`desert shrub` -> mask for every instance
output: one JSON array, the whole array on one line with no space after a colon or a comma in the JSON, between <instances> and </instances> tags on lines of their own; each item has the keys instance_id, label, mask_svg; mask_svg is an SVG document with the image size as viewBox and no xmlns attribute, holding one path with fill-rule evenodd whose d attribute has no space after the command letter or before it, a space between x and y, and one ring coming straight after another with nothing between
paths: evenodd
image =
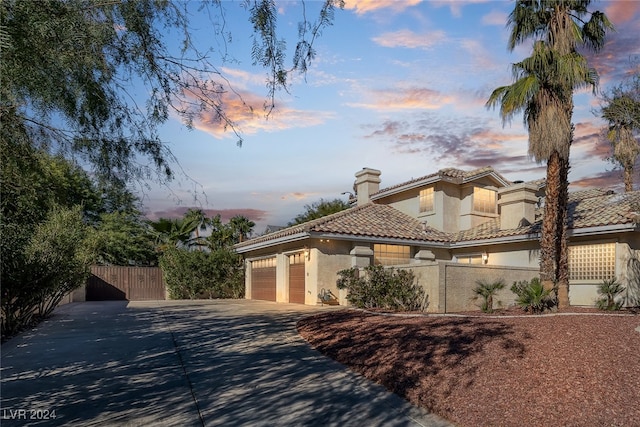
<instances>
[{"instance_id":1,"label":"desert shrub","mask_svg":"<svg viewBox=\"0 0 640 427\"><path fill-rule=\"evenodd\" d=\"M481 280L476 281L476 286L473 291L477 298L482 298L481 309L483 312L487 312L489 313L493 312L493 298L497 292L505 287L504 280L500 279L500 280L493 282L488 282Z\"/></svg>"},{"instance_id":2,"label":"desert shrub","mask_svg":"<svg viewBox=\"0 0 640 427\"><path fill-rule=\"evenodd\" d=\"M171 299L222 298L242 298L244 294L244 275L241 260L236 253L226 248L209 251L190 250L182 248L171 247L164 252L159 260Z\"/></svg>"},{"instance_id":3,"label":"desert shrub","mask_svg":"<svg viewBox=\"0 0 640 427\"><path fill-rule=\"evenodd\" d=\"M537 276L529 281L524 281L514 282L510 290L517 295L516 303L527 312L537 313L541 313L555 305L555 302L552 289L545 289Z\"/></svg>"},{"instance_id":4,"label":"desert shrub","mask_svg":"<svg viewBox=\"0 0 640 427\"><path fill-rule=\"evenodd\" d=\"M65 295L82 285L90 274L90 266L94 258L94 252L89 229L84 223L80 207L68 208L55 206L44 221L33 226L32 230L27 230L18 224L1 224L0 254L2 259L2 283L0 303L1 313L1 329L3 339L11 336L23 329L49 316Z\"/></svg>"},{"instance_id":5,"label":"desert shrub","mask_svg":"<svg viewBox=\"0 0 640 427\"><path fill-rule=\"evenodd\" d=\"M611 311L620 309L624 303L623 299L616 301L616 298L625 291L625 287L614 279L609 280L604 280L602 284L599 285L597 291L600 297L596 302L596 305L599 309Z\"/></svg>"},{"instance_id":6,"label":"desert shrub","mask_svg":"<svg viewBox=\"0 0 640 427\"><path fill-rule=\"evenodd\" d=\"M418 284L412 271L385 267L378 265L365 267L363 276L356 267L338 272L339 278L336 285L340 289L347 289L348 293L346 298L353 305L359 308L379 308L397 311L424 311L428 305L428 296Z\"/></svg>"}]
</instances>

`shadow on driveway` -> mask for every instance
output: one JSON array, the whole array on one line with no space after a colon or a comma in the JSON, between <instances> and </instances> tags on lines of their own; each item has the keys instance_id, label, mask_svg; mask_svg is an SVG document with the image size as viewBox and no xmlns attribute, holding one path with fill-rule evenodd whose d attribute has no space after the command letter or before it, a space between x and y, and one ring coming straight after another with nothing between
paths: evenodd
<instances>
[{"instance_id":1,"label":"shadow on driveway","mask_svg":"<svg viewBox=\"0 0 640 427\"><path fill-rule=\"evenodd\" d=\"M295 332L295 322L303 316L318 311L317 307L242 300L220 301L184 301L76 303L61 307L53 317L33 330L9 341L2 346L2 399L0 413L3 425L77 425L255 426L309 425L402 426L443 426L447 423L408 403L313 350ZM26 417L43 417L55 410L55 420L17 419L23 409Z\"/></svg>"}]
</instances>

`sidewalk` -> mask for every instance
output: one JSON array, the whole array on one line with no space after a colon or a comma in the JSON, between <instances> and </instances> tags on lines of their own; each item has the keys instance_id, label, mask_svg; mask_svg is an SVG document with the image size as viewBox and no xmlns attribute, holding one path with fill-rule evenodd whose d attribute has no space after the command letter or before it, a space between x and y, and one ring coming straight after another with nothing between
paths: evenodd
<instances>
[{"instance_id":1,"label":"sidewalk","mask_svg":"<svg viewBox=\"0 0 640 427\"><path fill-rule=\"evenodd\" d=\"M296 319L322 308L297 305L242 300L238 301L184 301L75 303L61 307L52 318L31 331L9 341L2 346L1 425L153 426L314 426L445 426L449 424L399 398L310 348L295 332Z\"/></svg>"}]
</instances>

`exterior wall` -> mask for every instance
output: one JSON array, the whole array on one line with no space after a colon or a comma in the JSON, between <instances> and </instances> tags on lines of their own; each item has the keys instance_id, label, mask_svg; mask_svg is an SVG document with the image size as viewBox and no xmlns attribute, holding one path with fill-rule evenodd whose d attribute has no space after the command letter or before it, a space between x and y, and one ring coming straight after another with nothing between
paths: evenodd
<instances>
[{"instance_id":1,"label":"exterior wall","mask_svg":"<svg viewBox=\"0 0 640 427\"><path fill-rule=\"evenodd\" d=\"M276 302L289 302L288 282L289 268L289 260L287 255L279 252L276 256Z\"/></svg>"},{"instance_id":2,"label":"exterior wall","mask_svg":"<svg viewBox=\"0 0 640 427\"><path fill-rule=\"evenodd\" d=\"M440 230L446 232L459 232L459 221L461 205L461 195L460 188L456 185L444 182L440 182L437 186L437 194L441 196L442 200L441 209L438 213L438 216L442 218Z\"/></svg>"},{"instance_id":3,"label":"exterior wall","mask_svg":"<svg viewBox=\"0 0 640 427\"><path fill-rule=\"evenodd\" d=\"M528 242L496 245L488 245L475 247L459 248L451 252L455 256L462 256L477 253L487 253L488 257L486 265L499 266L506 266L535 268L539 268L539 245L537 241Z\"/></svg>"},{"instance_id":4,"label":"exterior wall","mask_svg":"<svg viewBox=\"0 0 640 427\"><path fill-rule=\"evenodd\" d=\"M63 299L59 302L58 307L72 302L86 302L86 283L78 288L72 291L63 297Z\"/></svg>"},{"instance_id":5,"label":"exterior wall","mask_svg":"<svg viewBox=\"0 0 640 427\"><path fill-rule=\"evenodd\" d=\"M438 263L432 262L431 263L415 264L404 266L394 266L394 267L412 270L416 278L417 284L423 288L428 297L429 304L427 308L426 312L431 313L437 313L442 312L444 304L441 298L440 291L440 276L439 272L440 268Z\"/></svg>"},{"instance_id":6,"label":"exterior wall","mask_svg":"<svg viewBox=\"0 0 640 427\"><path fill-rule=\"evenodd\" d=\"M338 298L340 305L347 305L346 294L337 289L338 271L351 268L352 257L349 253L352 247L352 243L343 241L329 241L331 242L321 243L312 253L312 262L315 257L317 264L313 275L308 275L308 288L306 304L317 304L319 301L318 295L324 290L329 291Z\"/></svg>"},{"instance_id":7,"label":"exterior wall","mask_svg":"<svg viewBox=\"0 0 640 427\"><path fill-rule=\"evenodd\" d=\"M419 189L413 189L386 197L377 201L377 203L388 205L407 215L417 218L419 215Z\"/></svg>"},{"instance_id":8,"label":"exterior wall","mask_svg":"<svg viewBox=\"0 0 640 427\"><path fill-rule=\"evenodd\" d=\"M479 310L481 300L475 300L473 290L477 285L478 280L491 282L499 280L504 280L505 288L497 293L494 299L494 307L508 307L514 305L516 296L511 292L510 287L515 281L530 280L539 274L538 268L526 268L480 265L466 265L450 263L441 263L440 282L444 282L443 291L443 301L440 305L441 312L451 313L463 311Z\"/></svg>"}]
</instances>

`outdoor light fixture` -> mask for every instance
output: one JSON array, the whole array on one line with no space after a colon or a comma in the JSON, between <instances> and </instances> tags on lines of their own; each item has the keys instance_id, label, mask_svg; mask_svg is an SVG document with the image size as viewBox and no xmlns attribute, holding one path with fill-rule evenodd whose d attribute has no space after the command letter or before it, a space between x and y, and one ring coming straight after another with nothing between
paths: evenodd
<instances>
[{"instance_id":1,"label":"outdoor light fixture","mask_svg":"<svg viewBox=\"0 0 640 427\"><path fill-rule=\"evenodd\" d=\"M485 263L486 264L488 260L488 254L487 252L483 252L482 255L482 259L483 263Z\"/></svg>"},{"instance_id":2,"label":"outdoor light fixture","mask_svg":"<svg viewBox=\"0 0 640 427\"><path fill-rule=\"evenodd\" d=\"M308 260L310 259L310 252L308 248L305 248L304 251L305 258Z\"/></svg>"}]
</instances>

